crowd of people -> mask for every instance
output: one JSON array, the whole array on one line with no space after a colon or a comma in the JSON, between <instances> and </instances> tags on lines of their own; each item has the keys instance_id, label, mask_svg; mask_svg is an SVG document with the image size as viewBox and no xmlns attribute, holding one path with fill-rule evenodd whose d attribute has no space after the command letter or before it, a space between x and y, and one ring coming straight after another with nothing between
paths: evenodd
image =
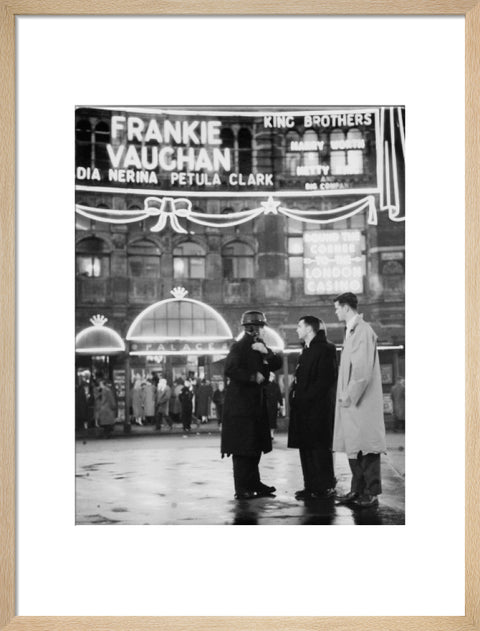
<instances>
[{"instance_id":1,"label":"crowd of people","mask_svg":"<svg viewBox=\"0 0 480 631\"><path fill-rule=\"evenodd\" d=\"M157 379L152 376L145 380L138 373L134 378L132 393L132 411L133 421L139 425L148 424L155 425L156 429L160 430L165 427L171 430L175 424L181 424L186 433L190 432L193 424L198 426L206 424L215 418L218 425L222 424L223 405L225 394L225 390L223 381L217 381L213 384L207 379L198 380L193 374L187 378L177 378L170 386L165 378L161 377Z\"/></svg>"},{"instance_id":2,"label":"crowd of people","mask_svg":"<svg viewBox=\"0 0 480 631\"><path fill-rule=\"evenodd\" d=\"M174 424L181 424L185 433L191 432L192 424L199 426L214 420L221 427L225 394L225 386L223 381L217 381L212 385L208 379L198 380L193 374L186 378L177 378L170 386L165 378L155 375L145 378L136 372L131 387L131 404L129 412L130 422L141 426L154 425L157 430L167 429L172 430ZM117 396L114 384L100 375L93 377L89 370L85 370L80 373L76 391L76 430L85 430L91 428L103 428L103 435L108 436L112 431L118 414Z\"/></svg>"}]
</instances>

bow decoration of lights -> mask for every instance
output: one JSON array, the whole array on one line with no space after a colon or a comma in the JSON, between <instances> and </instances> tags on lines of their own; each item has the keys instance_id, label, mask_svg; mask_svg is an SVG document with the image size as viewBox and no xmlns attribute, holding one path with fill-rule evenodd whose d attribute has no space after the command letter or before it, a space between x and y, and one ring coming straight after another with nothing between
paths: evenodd
<instances>
[{"instance_id":1,"label":"bow decoration of lights","mask_svg":"<svg viewBox=\"0 0 480 631\"><path fill-rule=\"evenodd\" d=\"M192 211L192 206L191 201L185 198L177 198L167 197L159 198L150 196L145 199L144 204L145 210L151 216L158 215L158 221L151 229L152 232L159 232L164 229L168 222L173 230L179 233L188 233L188 231L181 226L178 220L179 217L188 218Z\"/></svg>"},{"instance_id":2,"label":"bow decoration of lights","mask_svg":"<svg viewBox=\"0 0 480 631\"><path fill-rule=\"evenodd\" d=\"M367 209L367 223L377 225L377 212L373 195L368 196L346 205L331 209L321 210L308 210L290 209L283 206L270 195L266 202L260 202L260 207L224 214L215 214L192 211L192 202L186 198L161 197L148 196L144 202L144 210L128 210L124 211L92 208L81 205L76 206L77 212L93 220L102 222L129 223L133 221L140 221L148 217L158 217L158 221L150 230L154 232L161 232L168 224L175 232L185 234L189 232L179 223L179 218L185 219L190 222L214 228L224 228L238 225L252 220L261 215L276 215L281 214L289 218L299 221L318 225L331 223L348 218ZM113 219L107 218L106 213L112 213ZM125 215L125 219L121 220L118 215Z\"/></svg>"}]
</instances>

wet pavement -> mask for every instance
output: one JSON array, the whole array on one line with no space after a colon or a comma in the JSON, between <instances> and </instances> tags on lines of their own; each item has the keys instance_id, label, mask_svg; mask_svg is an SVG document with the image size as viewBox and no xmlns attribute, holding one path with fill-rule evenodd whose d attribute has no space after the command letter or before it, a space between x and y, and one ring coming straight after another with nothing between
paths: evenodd
<instances>
[{"instance_id":1,"label":"wet pavement","mask_svg":"<svg viewBox=\"0 0 480 631\"><path fill-rule=\"evenodd\" d=\"M404 434L387 434L388 454L382 457L382 472L383 492L378 509L355 509L335 505L333 500L296 501L293 493L303 487L298 451L286 447L287 438L285 433L275 435L273 452L263 456L260 465L262 481L277 486L275 497L238 501L233 498L232 458L221 458L219 451L219 434L202 427L202 432L196 433L195 429L186 437L180 433L160 434L150 431L114 436L109 439L84 438L76 441L76 524L183 525L187 524L244 525L248 524L269 525L401 525L405 523ZM335 466L338 492L349 491L350 471L345 454L335 454Z\"/></svg>"}]
</instances>

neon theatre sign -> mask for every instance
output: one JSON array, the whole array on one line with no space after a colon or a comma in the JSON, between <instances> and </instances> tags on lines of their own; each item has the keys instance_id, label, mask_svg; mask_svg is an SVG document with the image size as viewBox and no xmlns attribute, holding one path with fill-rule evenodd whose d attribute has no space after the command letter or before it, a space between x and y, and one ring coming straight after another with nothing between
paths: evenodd
<instances>
[{"instance_id":1,"label":"neon theatre sign","mask_svg":"<svg viewBox=\"0 0 480 631\"><path fill-rule=\"evenodd\" d=\"M388 211L390 220L403 221L403 182L399 175L404 159L404 108L371 107L351 109L325 109L280 112L187 110L155 108L79 108L76 113L76 181L77 199L86 192L108 194L117 202L120 194L143 196L143 207L127 209L123 207L96 208L85 203L77 203L76 212L93 220L114 223L138 222L150 217L159 217L150 229L158 232L168 227L177 232L188 232L186 226L191 223L215 227L228 227L252 220L262 214L281 214L310 223L330 223L366 210L368 223L377 223L377 210ZM256 198L257 203L242 211L223 214L197 212L193 207L194 199L203 198ZM333 200L325 210L297 211L293 202L297 197L314 199L327 196ZM349 200L342 203L342 196L349 196Z\"/></svg>"}]
</instances>

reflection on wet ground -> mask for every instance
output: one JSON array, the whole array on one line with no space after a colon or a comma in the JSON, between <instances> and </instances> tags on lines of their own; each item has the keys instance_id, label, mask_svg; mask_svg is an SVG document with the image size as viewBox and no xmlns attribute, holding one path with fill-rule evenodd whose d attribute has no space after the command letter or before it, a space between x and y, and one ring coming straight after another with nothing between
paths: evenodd
<instances>
[{"instance_id":1,"label":"reflection on wet ground","mask_svg":"<svg viewBox=\"0 0 480 631\"><path fill-rule=\"evenodd\" d=\"M404 449L396 436L387 456L382 459L383 493L380 497L380 506L372 509L353 509L347 506L336 506L333 499L297 501L293 493L303 487L298 452L286 448L286 435L276 436L274 452L262 457L260 469L264 483L276 485L277 491L275 496L250 500L233 500L232 459L220 459L218 436L192 435L185 440L180 436L156 436L77 442L76 467L76 524L168 524L303 525L400 525L405 523ZM350 473L347 461L343 454L337 454L335 466L338 483L337 489L341 492L349 490Z\"/></svg>"}]
</instances>

